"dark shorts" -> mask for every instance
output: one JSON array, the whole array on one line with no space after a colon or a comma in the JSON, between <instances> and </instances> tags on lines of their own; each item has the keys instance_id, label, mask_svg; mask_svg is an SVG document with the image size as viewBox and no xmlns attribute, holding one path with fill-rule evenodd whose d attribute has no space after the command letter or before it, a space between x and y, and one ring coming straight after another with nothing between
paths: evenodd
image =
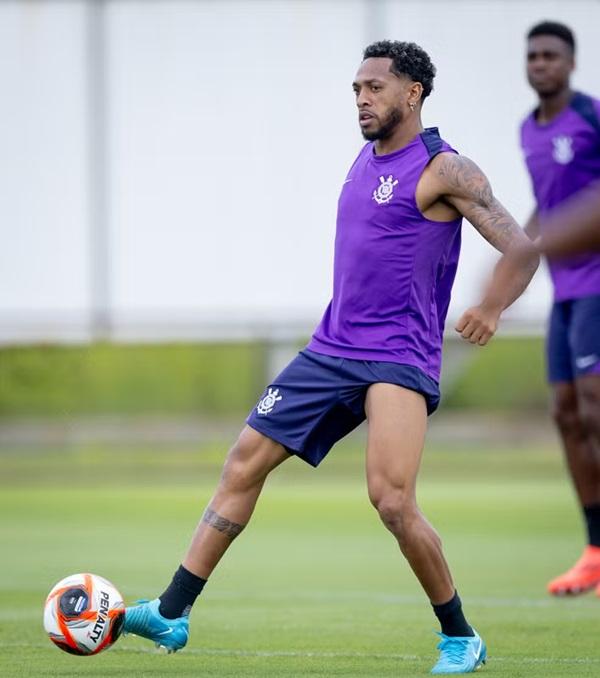
<instances>
[{"instance_id":1,"label":"dark shorts","mask_svg":"<svg viewBox=\"0 0 600 678\"><path fill-rule=\"evenodd\" d=\"M415 367L387 362L369 361L338 358L324 355L305 349L290 363L264 392L257 405L247 418L248 425L284 446L288 452L297 456L316 467L325 457L333 445L365 420L365 400L368 387L375 383L389 383L398 385L422 394L426 401L428 415L438 407L440 397L439 388L436 382Z\"/></svg>"},{"instance_id":2,"label":"dark shorts","mask_svg":"<svg viewBox=\"0 0 600 678\"><path fill-rule=\"evenodd\" d=\"M600 296L591 296L583 298L554 303L550 316L547 343L547 355L548 377L550 382L571 382L580 377L591 374L600 374Z\"/></svg>"}]
</instances>

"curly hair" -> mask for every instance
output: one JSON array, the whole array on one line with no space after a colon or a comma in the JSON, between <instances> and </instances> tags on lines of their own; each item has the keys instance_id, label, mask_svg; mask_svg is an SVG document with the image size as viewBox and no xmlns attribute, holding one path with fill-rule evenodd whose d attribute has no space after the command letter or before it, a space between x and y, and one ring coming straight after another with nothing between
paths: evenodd
<instances>
[{"instance_id":1,"label":"curly hair","mask_svg":"<svg viewBox=\"0 0 600 678\"><path fill-rule=\"evenodd\" d=\"M532 27L527 34L527 38L530 39L537 36L542 36L549 35L557 37L567 44L573 53L575 52L576 44L574 35L570 28L563 24L558 22L548 21L544 21Z\"/></svg>"},{"instance_id":2,"label":"curly hair","mask_svg":"<svg viewBox=\"0 0 600 678\"><path fill-rule=\"evenodd\" d=\"M419 46L411 42L405 42L385 40L373 43L365 48L363 55L363 60L369 58L388 58L392 59L390 71L397 75L409 76L413 81L421 83L423 90L422 99L426 98L433 89L433 81L436 73L436 69L427 53Z\"/></svg>"}]
</instances>

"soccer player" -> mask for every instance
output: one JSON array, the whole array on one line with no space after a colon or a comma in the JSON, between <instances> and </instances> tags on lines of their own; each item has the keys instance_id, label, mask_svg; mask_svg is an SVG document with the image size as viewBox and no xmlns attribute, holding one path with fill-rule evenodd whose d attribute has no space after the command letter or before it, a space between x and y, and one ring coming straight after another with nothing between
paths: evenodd
<instances>
[{"instance_id":1,"label":"soccer player","mask_svg":"<svg viewBox=\"0 0 600 678\"><path fill-rule=\"evenodd\" d=\"M579 559L572 568L549 582L548 591L554 595L577 594L595 587L600 596L600 253L587 253L567 258L550 258L549 264L554 290L554 302L550 316L547 345L548 374L553 393L553 415L561 437L568 467L587 526L588 543ZM532 239L541 236L542 247L551 251L558 221L566 229L573 220L589 224L589 206L600 201L590 186L600 178L600 101L571 89L570 78L575 66L575 40L570 28L558 23L544 22L533 27L527 35L527 77L539 100L537 108L522 123L521 141L536 200L536 208L525 229Z\"/></svg>"},{"instance_id":2,"label":"soccer player","mask_svg":"<svg viewBox=\"0 0 600 678\"><path fill-rule=\"evenodd\" d=\"M486 660L486 645L466 620L437 533L418 508L415 489L428 416L438 405L442 334L459 256L461 220L464 215L487 240L502 252L482 302L464 313L455 329L472 344L485 345L495 332L501 312L523 292L538 266L538 256L532 243L494 196L486 177L472 161L457 154L439 135L436 128L422 129L421 106L431 92L435 71L428 55L413 43L382 41L367 47L353 84L359 126L367 144L361 149L343 184L339 201L335 247L333 297L309 344L266 389L227 458L221 480L197 528L187 554L169 586L156 600L126 609L124 629L176 651L187 642L189 610L220 559L250 519L268 473L294 455L316 467L335 443L366 419L368 423L366 466L369 497L422 586L441 625L439 658L433 673L470 673Z\"/></svg>"}]
</instances>

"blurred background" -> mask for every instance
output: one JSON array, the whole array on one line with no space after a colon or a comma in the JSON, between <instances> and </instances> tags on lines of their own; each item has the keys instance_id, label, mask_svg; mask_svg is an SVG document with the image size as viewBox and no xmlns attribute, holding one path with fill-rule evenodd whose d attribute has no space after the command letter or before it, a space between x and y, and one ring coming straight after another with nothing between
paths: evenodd
<instances>
[{"instance_id":1,"label":"blurred background","mask_svg":"<svg viewBox=\"0 0 600 678\"><path fill-rule=\"evenodd\" d=\"M38 439L40 418L60 418L75 428L88 415L240 416L252 405L264 384L308 338L330 297L336 201L341 182L361 143L350 84L366 44L381 37L416 41L429 52L438 69L434 93L424 106L424 124L440 126L443 136L484 168L501 200L522 223L533 207L530 188L518 146L518 124L535 102L524 78L524 33L536 21L551 17L571 24L580 42L575 86L593 92L600 49L596 37L600 4L594 0L516 2L512 0L400 1L368 0L44 1L0 2L0 76L5 99L0 114L0 138L4 161L0 165L0 416L2 441L30 433ZM496 344L483 351L458 344L451 329L462 309L476 301L497 254L466 224L464 247L450 315L444 383L446 407L485 409L545 408L540 340L550 299L547 277L542 270L521 300L508 312ZM17 430L6 427L19 418Z\"/></svg>"}]
</instances>

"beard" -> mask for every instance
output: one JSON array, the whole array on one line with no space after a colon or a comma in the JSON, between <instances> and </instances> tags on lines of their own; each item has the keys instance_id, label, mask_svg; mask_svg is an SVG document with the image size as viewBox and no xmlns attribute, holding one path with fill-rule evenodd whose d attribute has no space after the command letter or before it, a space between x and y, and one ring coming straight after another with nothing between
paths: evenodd
<instances>
[{"instance_id":1,"label":"beard","mask_svg":"<svg viewBox=\"0 0 600 678\"><path fill-rule=\"evenodd\" d=\"M364 139L368 141L382 140L386 139L392 135L398 125L402 122L403 118L401 110L398 108L392 108L386 116L384 120L377 130L361 130Z\"/></svg>"}]
</instances>

